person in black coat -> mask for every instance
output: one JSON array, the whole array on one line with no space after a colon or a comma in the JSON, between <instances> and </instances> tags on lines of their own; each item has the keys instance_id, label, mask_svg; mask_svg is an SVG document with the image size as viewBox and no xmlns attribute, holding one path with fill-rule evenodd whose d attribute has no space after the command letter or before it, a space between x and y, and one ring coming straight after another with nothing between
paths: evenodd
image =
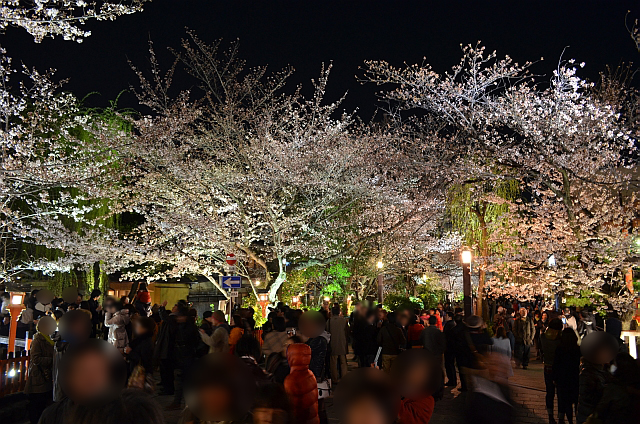
<instances>
[{"instance_id":1,"label":"person in black coat","mask_svg":"<svg viewBox=\"0 0 640 424\"><path fill-rule=\"evenodd\" d=\"M133 373L134 369L139 365L144 369L146 375L153 375L153 351L154 353L153 336L156 325L152 318L142 317L135 321L133 331L135 336L128 346L125 350L126 355L129 366L129 376Z\"/></svg>"},{"instance_id":2,"label":"person in black coat","mask_svg":"<svg viewBox=\"0 0 640 424\"><path fill-rule=\"evenodd\" d=\"M443 331L445 338L446 347L444 355L444 361L447 380L446 386L457 387L457 378L455 366L455 336L454 329L457 324L454 318L454 314L451 312L446 312L449 318L444 325Z\"/></svg>"},{"instance_id":3,"label":"person in black coat","mask_svg":"<svg viewBox=\"0 0 640 424\"><path fill-rule=\"evenodd\" d=\"M578 401L579 393L579 382L581 353L578 344L578 338L575 332L570 328L565 328L562 333L560 343L556 350L553 363L552 370L553 380L556 386L558 398L558 403L559 423L563 424L566 416L567 421L571 424L573 421L573 410Z\"/></svg>"},{"instance_id":4,"label":"person in black coat","mask_svg":"<svg viewBox=\"0 0 640 424\"><path fill-rule=\"evenodd\" d=\"M164 301L162 305L158 308L158 314L161 320L154 351L154 360L159 364L160 370L160 384L163 389L161 395L174 395L174 352L173 347L175 340L175 336L177 329L177 316L179 307L186 310L186 303L179 302L169 311L165 310L168 301Z\"/></svg>"},{"instance_id":5,"label":"person in black coat","mask_svg":"<svg viewBox=\"0 0 640 424\"><path fill-rule=\"evenodd\" d=\"M181 409L181 405L183 398L183 388L184 378L195 361L197 356L197 347L200 340L201 340L198 328L195 323L195 319L189 315L189 310L182 306L178 308L176 319L176 325L174 339L174 343L172 347L174 362L174 400L167 409L172 410Z\"/></svg>"}]
</instances>

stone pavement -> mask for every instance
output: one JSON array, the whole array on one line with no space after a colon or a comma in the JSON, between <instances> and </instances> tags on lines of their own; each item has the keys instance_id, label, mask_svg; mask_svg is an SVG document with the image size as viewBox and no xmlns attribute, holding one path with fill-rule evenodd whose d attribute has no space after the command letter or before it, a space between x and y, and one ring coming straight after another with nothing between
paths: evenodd
<instances>
[{"instance_id":1,"label":"stone pavement","mask_svg":"<svg viewBox=\"0 0 640 424\"><path fill-rule=\"evenodd\" d=\"M510 378L512 400L514 407L515 423L520 424L548 424L548 417L545 405L545 392L542 362L533 360L527 370L519 369L514 369L514 376ZM460 386L454 388L445 388L445 394L443 399L436 403L434 414L429 424L449 424L462 423L464 420L466 393L459 391ZM554 410L557 416L557 402Z\"/></svg>"},{"instance_id":2,"label":"stone pavement","mask_svg":"<svg viewBox=\"0 0 640 424\"><path fill-rule=\"evenodd\" d=\"M543 367L540 361L532 360L527 370L519 369L514 369L514 376L510 379L512 400L514 407L515 423L520 424L548 424L548 419L545 404L545 394L543 372ZM455 424L464 422L465 404L466 393L460 391L460 386L454 388L446 387L443 399L436 403L434 414L429 424ZM181 411L165 411L165 417L167 424L178 424ZM327 410L330 423L335 424L339 422L335 415L332 407L333 403L332 399L327 399ZM172 396L160 396L157 399L164 408L172 402ZM348 364L350 369L357 367L356 363L349 360ZM553 408L557 415L557 405ZM533 351L531 356L536 357Z\"/></svg>"}]
</instances>

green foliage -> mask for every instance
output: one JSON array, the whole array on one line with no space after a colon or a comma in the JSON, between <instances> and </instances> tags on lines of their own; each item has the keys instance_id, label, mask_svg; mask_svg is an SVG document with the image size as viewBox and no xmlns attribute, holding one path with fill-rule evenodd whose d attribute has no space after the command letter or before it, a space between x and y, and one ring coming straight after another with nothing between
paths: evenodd
<instances>
[{"instance_id":1,"label":"green foliage","mask_svg":"<svg viewBox=\"0 0 640 424\"><path fill-rule=\"evenodd\" d=\"M482 240L482 231L479 219L474 211L476 207L486 207L485 222L488 224L505 218L500 218L509 210L508 203L495 203L477 199L484 194L493 194L505 200L514 200L519 194L519 183L515 180L501 180L495 183L454 185L449 191L447 200L448 206L448 212L453 228L463 236L464 243L469 246L476 246ZM506 221L501 224L506 225Z\"/></svg>"},{"instance_id":2,"label":"green foliage","mask_svg":"<svg viewBox=\"0 0 640 424\"><path fill-rule=\"evenodd\" d=\"M286 304L290 305L294 296L297 296L306 292L306 286L310 278L316 274L315 266L304 270L295 270L287 273L287 278L280 288L280 292L279 299Z\"/></svg>"},{"instance_id":3,"label":"green foliage","mask_svg":"<svg viewBox=\"0 0 640 424\"><path fill-rule=\"evenodd\" d=\"M267 317L262 315L262 309L259 303L257 298L252 294L249 296L243 296L242 301L241 308L248 308L250 307L254 309L254 313L253 317L255 321L255 328L257 329L261 328L263 324L267 321Z\"/></svg>"},{"instance_id":4,"label":"green foliage","mask_svg":"<svg viewBox=\"0 0 640 424\"><path fill-rule=\"evenodd\" d=\"M334 293L340 296L346 294L348 289L347 285L348 279L351 275L351 273L345 265L341 263L337 263L331 265L327 271L328 283L322 290L322 295L328 296L332 296Z\"/></svg>"},{"instance_id":5,"label":"green foliage","mask_svg":"<svg viewBox=\"0 0 640 424\"><path fill-rule=\"evenodd\" d=\"M592 299L598 303L597 301L601 298L593 292L589 290L581 290L578 296L567 295L565 301L566 307L573 307L582 308L589 305L593 305Z\"/></svg>"},{"instance_id":6,"label":"green foliage","mask_svg":"<svg viewBox=\"0 0 640 424\"><path fill-rule=\"evenodd\" d=\"M412 310L416 309L420 310L424 308L422 301L418 298L405 296L396 294L389 294L385 297L383 305L386 310L392 311L396 311L404 309Z\"/></svg>"},{"instance_id":7,"label":"green foliage","mask_svg":"<svg viewBox=\"0 0 640 424\"><path fill-rule=\"evenodd\" d=\"M439 303L444 303L446 296L446 292L443 288L436 284L427 282L427 283L423 285L419 285L417 289L419 296L421 300L424 305L425 309L436 308Z\"/></svg>"}]
</instances>

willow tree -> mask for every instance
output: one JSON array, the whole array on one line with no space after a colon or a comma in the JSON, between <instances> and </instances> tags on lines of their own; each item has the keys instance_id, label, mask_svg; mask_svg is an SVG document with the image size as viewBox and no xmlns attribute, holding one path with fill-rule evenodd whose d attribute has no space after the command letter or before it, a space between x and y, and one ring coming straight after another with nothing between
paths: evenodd
<instances>
[{"instance_id":1,"label":"willow tree","mask_svg":"<svg viewBox=\"0 0 640 424\"><path fill-rule=\"evenodd\" d=\"M506 216L509 211L509 202L513 201L520 194L518 181L498 179L494 181L489 181L452 186L449 192L447 212L453 228L461 234L463 244L474 249L475 253L475 260L478 270L478 284L476 310L477 315L484 316L488 312L483 308L484 290L488 265L493 255L499 253L501 246L499 242L492 242L491 236L497 227L508 227L508 221Z\"/></svg>"}]
</instances>

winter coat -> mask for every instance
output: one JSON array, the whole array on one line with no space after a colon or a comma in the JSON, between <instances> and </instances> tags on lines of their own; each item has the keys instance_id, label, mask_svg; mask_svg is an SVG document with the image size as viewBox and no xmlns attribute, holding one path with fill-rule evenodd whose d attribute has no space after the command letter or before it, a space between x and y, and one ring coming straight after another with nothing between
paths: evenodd
<instances>
[{"instance_id":1,"label":"winter coat","mask_svg":"<svg viewBox=\"0 0 640 424\"><path fill-rule=\"evenodd\" d=\"M238 327L233 327L230 332L228 341L230 348L230 352L233 353L236 345L243 335L244 334L244 330L242 328Z\"/></svg>"},{"instance_id":2,"label":"winter coat","mask_svg":"<svg viewBox=\"0 0 640 424\"><path fill-rule=\"evenodd\" d=\"M404 348L406 344L406 339L401 329L394 324L387 321L383 325L378 333L377 338L378 345L382 347L382 354L387 355L396 355L400 354L402 348Z\"/></svg>"},{"instance_id":3,"label":"winter coat","mask_svg":"<svg viewBox=\"0 0 640 424\"><path fill-rule=\"evenodd\" d=\"M89 305L89 310L91 313L92 317L91 319L94 326L98 325L101 321L101 310L99 313L98 308L99 303L93 299L89 299L88 301Z\"/></svg>"},{"instance_id":4,"label":"winter coat","mask_svg":"<svg viewBox=\"0 0 640 424\"><path fill-rule=\"evenodd\" d=\"M595 411L598 404L602 398L606 384L610 381L610 374L606 371L602 365L596 365L584 360L580 370L579 381L579 395L578 408L576 418L576 422L580 424L584 423L588 417Z\"/></svg>"},{"instance_id":5,"label":"winter coat","mask_svg":"<svg viewBox=\"0 0 640 424\"><path fill-rule=\"evenodd\" d=\"M446 352L450 354L455 354L455 331L453 331L457 324L454 320L450 320L445 323L443 330L443 333L445 337Z\"/></svg>"},{"instance_id":6,"label":"winter coat","mask_svg":"<svg viewBox=\"0 0 640 424\"><path fill-rule=\"evenodd\" d=\"M329 349L329 341L327 337L323 336L326 332L322 335L309 339L306 344L311 348L311 354L312 354L309 366L317 381L325 381L327 374L327 352Z\"/></svg>"},{"instance_id":7,"label":"winter coat","mask_svg":"<svg viewBox=\"0 0 640 424\"><path fill-rule=\"evenodd\" d=\"M192 362L196 359L198 343L200 339L200 334L195 323L188 320L183 321L185 322L179 322L176 329L174 349L174 356L175 360L174 365L178 368L184 369L189 367ZM186 317L181 318L186 319Z\"/></svg>"},{"instance_id":8,"label":"winter coat","mask_svg":"<svg viewBox=\"0 0 640 424\"><path fill-rule=\"evenodd\" d=\"M348 319L340 316L332 316L327 322L326 329L331 335L330 345L331 347L331 355L346 355L348 352L348 343L347 339L349 332Z\"/></svg>"},{"instance_id":9,"label":"winter coat","mask_svg":"<svg viewBox=\"0 0 640 424\"><path fill-rule=\"evenodd\" d=\"M622 381L614 380L605 387L603 395L596 408L597 416L606 424L617 424L621 423L630 424L640 422L640 410L637 400L640 395L640 387L623 383Z\"/></svg>"},{"instance_id":10,"label":"winter coat","mask_svg":"<svg viewBox=\"0 0 640 424\"><path fill-rule=\"evenodd\" d=\"M354 322L351 328L354 342L354 353L359 356L370 355L375 355L378 347L376 341L377 328L371 324L364 318L357 316L354 318Z\"/></svg>"},{"instance_id":11,"label":"winter coat","mask_svg":"<svg viewBox=\"0 0 640 424\"><path fill-rule=\"evenodd\" d=\"M541 335L540 340L541 344L543 353L543 361L544 365L549 366L553 366L554 362L554 358L558 348L560 344L560 333L562 332L551 328L549 328Z\"/></svg>"},{"instance_id":12,"label":"winter coat","mask_svg":"<svg viewBox=\"0 0 640 424\"><path fill-rule=\"evenodd\" d=\"M216 326L211 336L201 332L200 335L201 339L209 346L209 353L218 352L225 353L229 352L229 333L223 325Z\"/></svg>"},{"instance_id":13,"label":"winter coat","mask_svg":"<svg viewBox=\"0 0 640 424\"><path fill-rule=\"evenodd\" d=\"M317 383L313 373L309 368L311 360L312 352L311 347L305 344L296 343L288 346L287 353L287 357L290 368L290 374L285 378L284 387L289 397L291 404L295 423L300 424L319 424Z\"/></svg>"},{"instance_id":14,"label":"winter coat","mask_svg":"<svg viewBox=\"0 0 640 424\"><path fill-rule=\"evenodd\" d=\"M105 327L109 328L108 338L108 342L114 345L119 350L121 350L128 346L129 340L125 326L130 322L129 312L127 309L123 309L114 313L108 312L105 313L105 321L104 323Z\"/></svg>"},{"instance_id":15,"label":"winter coat","mask_svg":"<svg viewBox=\"0 0 640 424\"><path fill-rule=\"evenodd\" d=\"M400 405L398 415L399 420L397 421L401 424L422 424L429 423L431 417L434 411L435 403L434 397L430 395L422 398L406 398L400 401Z\"/></svg>"},{"instance_id":16,"label":"winter coat","mask_svg":"<svg viewBox=\"0 0 640 424\"><path fill-rule=\"evenodd\" d=\"M526 345L530 345L534 338L535 334L535 330L533 320L528 316L524 318L519 318L514 322L513 327L513 332L516 342L524 343Z\"/></svg>"},{"instance_id":17,"label":"winter coat","mask_svg":"<svg viewBox=\"0 0 640 424\"><path fill-rule=\"evenodd\" d=\"M435 355L441 355L445 353L446 347L446 341L444 333L439 330L436 326L429 326L422 331L420 335L420 343L424 349Z\"/></svg>"},{"instance_id":18,"label":"winter coat","mask_svg":"<svg viewBox=\"0 0 640 424\"><path fill-rule=\"evenodd\" d=\"M276 352L280 353L283 349L285 341L288 339L288 334L284 331L271 331L265 336L264 341L262 347L262 353L267 357L272 353Z\"/></svg>"},{"instance_id":19,"label":"winter coat","mask_svg":"<svg viewBox=\"0 0 640 424\"><path fill-rule=\"evenodd\" d=\"M422 343L420 339L420 336L425 327L421 324L416 323L409 326L408 331L408 346L416 346L421 347Z\"/></svg>"},{"instance_id":20,"label":"winter coat","mask_svg":"<svg viewBox=\"0 0 640 424\"><path fill-rule=\"evenodd\" d=\"M53 369L54 347L44 335L40 333L36 333L31 345L29 367L27 381L23 392L27 394L49 392L53 390Z\"/></svg>"},{"instance_id":21,"label":"winter coat","mask_svg":"<svg viewBox=\"0 0 640 424\"><path fill-rule=\"evenodd\" d=\"M62 390L60 378L60 367L63 357L70 345L70 343L63 340L59 339L55 341L54 348L53 369L53 401L58 402L66 399L66 396Z\"/></svg>"},{"instance_id":22,"label":"winter coat","mask_svg":"<svg viewBox=\"0 0 640 424\"><path fill-rule=\"evenodd\" d=\"M175 335L177 326L177 315L168 311L162 306L158 309L158 313L162 322L159 328L154 351L154 360L173 360L173 347L175 339Z\"/></svg>"},{"instance_id":23,"label":"winter coat","mask_svg":"<svg viewBox=\"0 0 640 424\"><path fill-rule=\"evenodd\" d=\"M154 346L151 332L139 337L135 338L130 342L129 346L131 350L127 355L127 359L129 363L129 372L131 373L137 365L141 365L144 368L147 375L153 375L153 356Z\"/></svg>"},{"instance_id":24,"label":"winter coat","mask_svg":"<svg viewBox=\"0 0 640 424\"><path fill-rule=\"evenodd\" d=\"M573 403L578 403L579 391L580 369L580 364L581 354L580 349L577 347L569 352L561 347L557 348L553 357L552 375L559 394ZM545 350L545 359L548 353Z\"/></svg>"}]
</instances>

